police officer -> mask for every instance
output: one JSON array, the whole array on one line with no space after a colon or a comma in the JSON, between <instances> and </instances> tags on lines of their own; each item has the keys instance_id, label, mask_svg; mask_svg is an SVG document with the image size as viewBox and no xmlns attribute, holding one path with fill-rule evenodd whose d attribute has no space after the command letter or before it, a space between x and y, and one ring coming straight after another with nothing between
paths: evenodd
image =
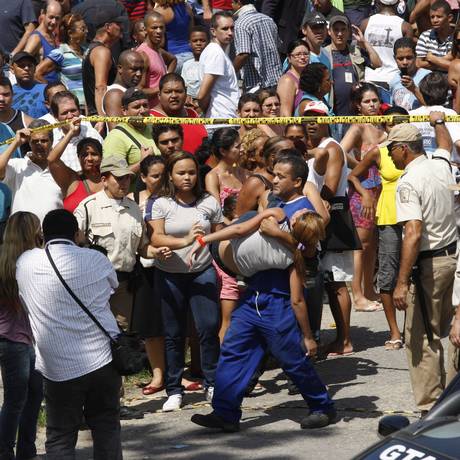
<instances>
[{"instance_id":1,"label":"police officer","mask_svg":"<svg viewBox=\"0 0 460 460\"><path fill-rule=\"evenodd\" d=\"M406 311L405 339L411 382L416 403L422 414L430 409L445 387L445 374L441 338L448 335L453 315L452 294L457 252L457 231L455 222L453 194L447 187L454 182L449 162L452 141L444 122L444 113L431 112L430 123L434 127L438 148L430 160L424 152L422 136L418 129L411 124L399 124L392 128L385 144L396 167L405 170L397 184L397 220L404 228L404 236L401 253L399 273L393 297L396 308Z\"/></svg>"},{"instance_id":2,"label":"police officer","mask_svg":"<svg viewBox=\"0 0 460 460\"><path fill-rule=\"evenodd\" d=\"M105 250L116 271L119 282L119 286L110 299L111 308L121 328L125 330L129 330L132 315L133 295L129 285L135 275L136 253L146 258L167 257L171 254L168 248L154 248L150 246L140 208L136 203L125 196L129 193L131 179L134 174L129 168L124 158L120 156L112 156L103 159L100 168L103 185L103 190L86 198L79 204L74 213L78 221L80 230L84 233L88 242Z\"/></svg>"}]
</instances>

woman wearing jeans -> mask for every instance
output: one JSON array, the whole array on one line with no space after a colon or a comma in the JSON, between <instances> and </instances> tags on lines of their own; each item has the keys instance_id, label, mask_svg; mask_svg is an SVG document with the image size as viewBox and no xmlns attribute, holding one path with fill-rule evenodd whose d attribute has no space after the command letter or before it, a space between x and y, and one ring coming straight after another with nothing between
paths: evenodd
<instances>
[{"instance_id":1,"label":"woman wearing jeans","mask_svg":"<svg viewBox=\"0 0 460 460\"><path fill-rule=\"evenodd\" d=\"M41 246L40 220L33 214L26 212L17 212L10 217L6 226L3 245L0 252L0 364L4 390L4 400L0 415L0 460L24 460L36 457L35 439L38 415L42 397L42 378L35 370L35 357L32 334L26 312L22 307L18 295L18 287L15 279L16 261L23 252ZM16 437L17 441L16 457L14 453Z\"/></svg>"},{"instance_id":2,"label":"woman wearing jeans","mask_svg":"<svg viewBox=\"0 0 460 460\"><path fill-rule=\"evenodd\" d=\"M193 155L179 151L168 158L160 197L153 204L150 224L153 230L152 243L156 247L167 246L174 252L167 260L158 262L155 281L162 304L163 323L165 338L166 366L166 388L168 399L163 406L163 411L177 410L181 407L183 390L181 383L184 366L184 348L187 331L187 310L191 309L200 341L202 371L208 400L212 399L215 371L219 354L219 342L218 333L220 317L215 269L211 264L211 256L208 249L204 249L193 265L189 266L187 257L191 247L197 238L221 228L223 220L220 205L215 198L201 190L198 178L198 163Z\"/></svg>"}]
</instances>

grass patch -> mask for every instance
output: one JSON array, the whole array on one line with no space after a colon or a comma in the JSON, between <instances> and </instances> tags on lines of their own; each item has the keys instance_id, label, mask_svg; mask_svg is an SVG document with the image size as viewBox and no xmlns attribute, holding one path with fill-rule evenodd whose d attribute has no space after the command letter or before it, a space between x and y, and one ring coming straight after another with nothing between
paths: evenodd
<instances>
[{"instance_id":1,"label":"grass patch","mask_svg":"<svg viewBox=\"0 0 460 460\"><path fill-rule=\"evenodd\" d=\"M46 427L46 414L45 407L42 405L40 408L37 422L38 426L43 428Z\"/></svg>"}]
</instances>

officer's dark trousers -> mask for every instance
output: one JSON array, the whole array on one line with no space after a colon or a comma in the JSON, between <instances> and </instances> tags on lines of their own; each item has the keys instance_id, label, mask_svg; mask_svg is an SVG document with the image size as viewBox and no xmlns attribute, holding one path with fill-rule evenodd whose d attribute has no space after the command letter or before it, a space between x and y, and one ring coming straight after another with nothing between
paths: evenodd
<instances>
[{"instance_id":1,"label":"officer's dark trousers","mask_svg":"<svg viewBox=\"0 0 460 460\"><path fill-rule=\"evenodd\" d=\"M212 404L216 414L228 422L240 421L241 415L241 403L249 381L263 356L266 349L277 359L284 371L293 381L308 404L311 411L325 412L333 408L333 403L312 364L301 346L302 338L288 296L248 290L238 307L233 313L230 326L225 336L217 368L214 393Z\"/></svg>"}]
</instances>

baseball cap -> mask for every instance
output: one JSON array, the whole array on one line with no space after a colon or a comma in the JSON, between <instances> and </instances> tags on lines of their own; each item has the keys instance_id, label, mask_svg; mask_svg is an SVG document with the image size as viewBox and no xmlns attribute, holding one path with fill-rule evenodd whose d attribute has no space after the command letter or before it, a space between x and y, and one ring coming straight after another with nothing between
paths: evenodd
<instances>
[{"instance_id":1,"label":"baseball cap","mask_svg":"<svg viewBox=\"0 0 460 460\"><path fill-rule=\"evenodd\" d=\"M128 175L135 175L135 173L130 170L126 161L125 158L119 155L112 155L114 156L105 157L103 158L100 166L100 170L101 174L104 173L111 173L113 176L120 177Z\"/></svg>"},{"instance_id":2,"label":"baseball cap","mask_svg":"<svg viewBox=\"0 0 460 460\"><path fill-rule=\"evenodd\" d=\"M316 25L327 25L327 21L325 17L322 13L314 11L309 14L306 17L304 21L304 26L309 25L309 26Z\"/></svg>"},{"instance_id":3,"label":"baseball cap","mask_svg":"<svg viewBox=\"0 0 460 460\"><path fill-rule=\"evenodd\" d=\"M304 110L304 114L308 112L313 112L322 115L327 115L329 114L329 110L327 106L323 102L319 101L309 101L305 106Z\"/></svg>"},{"instance_id":4,"label":"baseball cap","mask_svg":"<svg viewBox=\"0 0 460 460\"><path fill-rule=\"evenodd\" d=\"M23 51L16 53L11 59L11 63L15 63L22 59L24 59L26 58L33 61L35 65L36 63L37 65L37 61L36 57L28 52L24 51Z\"/></svg>"},{"instance_id":5,"label":"baseball cap","mask_svg":"<svg viewBox=\"0 0 460 460\"><path fill-rule=\"evenodd\" d=\"M418 141L422 140L422 136L418 128L411 124L402 123L393 127L390 131L388 137L384 142L379 145L381 147L389 147L391 143L402 142L411 142Z\"/></svg>"},{"instance_id":6,"label":"baseball cap","mask_svg":"<svg viewBox=\"0 0 460 460\"><path fill-rule=\"evenodd\" d=\"M94 15L91 19L91 21L98 29L108 23L123 23L126 19L123 17L118 15L118 13L110 9L109 10L103 9L98 9L94 14Z\"/></svg>"},{"instance_id":7,"label":"baseball cap","mask_svg":"<svg viewBox=\"0 0 460 460\"><path fill-rule=\"evenodd\" d=\"M334 15L329 21L329 27L331 27L336 23L341 22L339 23L343 23L349 27L350 27L350 22L348 18L344 15Z\"/></svg>"},{"instance_id":8,"label":"baseball cap","mask_svg":"<svg viewBox=\"0 0 460 460\"><path fill-rule=\"evenodd\" d=\"M147 95L141 90L137 88L133 87L132 88L128 88L124 93L122 97L121 102L122 107L126 107L132 102L143 99L148 99Z\"/></svg>"},{"instance_id":9,"label":"baseball cap","mask_svg":"<svg viewBox=\"0 0 460 460\"><path fill-rule=\"evenodd\" d=\"M396 4L399 3L399 0L380 0L378 1L384 5L391 6Z\"/></svg>"}]
</instances>

